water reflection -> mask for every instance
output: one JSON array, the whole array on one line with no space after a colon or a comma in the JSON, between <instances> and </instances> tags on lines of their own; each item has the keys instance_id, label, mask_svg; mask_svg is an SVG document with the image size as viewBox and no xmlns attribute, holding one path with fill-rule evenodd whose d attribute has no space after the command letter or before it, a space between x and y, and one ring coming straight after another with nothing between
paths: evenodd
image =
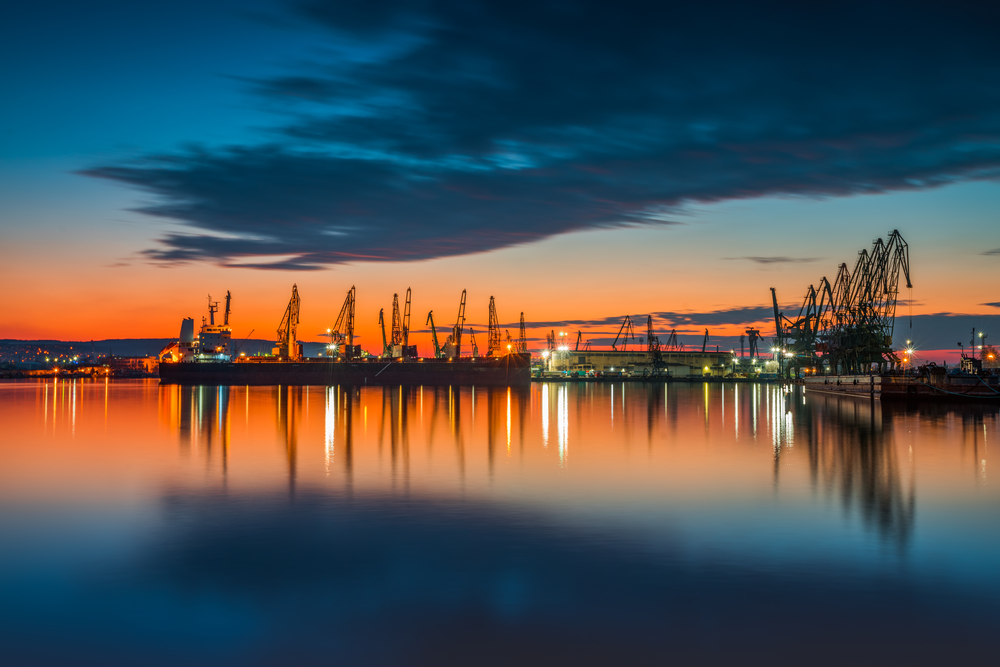
<instances>
[{"instance_id":1,"label":"water reflection","mask_svg":"<svg viewBox=\"0 0 1000 667\"><path fill-rule=\"evenodd\" d=\"M1000 618L999 536L994 527L1000 492L988 483L989 448L1000 435L997 408L889 405L750 384L536 384L529 388L189 387L83 381L0 386L3 465L0 469L0 643L17 664L67 664L75 650L101 664L282 664L355 663L482 664L485 646L497 663L662 664L804 663L985 662L996 653L986 639ZM782 641L774 642L774 618L782 618Z\"/></svg>"}]
</instances>

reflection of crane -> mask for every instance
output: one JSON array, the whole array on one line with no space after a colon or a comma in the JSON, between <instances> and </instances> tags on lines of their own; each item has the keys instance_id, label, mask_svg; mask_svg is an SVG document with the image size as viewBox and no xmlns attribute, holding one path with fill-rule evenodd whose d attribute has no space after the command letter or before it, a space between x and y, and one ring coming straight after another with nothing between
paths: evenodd
<instances>
[{"instance_id":1,"label":"reflection of crane","mask_svg":"<svg viewBox=\"0 0 1000 667\"><path fill-rule=\"evenodd\" d=\"M296 339L296 331L299 320L300 299L297 290L297 285L293 285L292 295L277 331L277 345L275 349L275 355L282 358L299 359L300 355Z\"/></svg>"},{"instance_id":2,"label":"reflection of crane","mask_svg":"<svg viewBox=\"0 0 1000 667\"><path fill-rule=\"evenodd\" d=\"M702 353L705 353L707 350L707 346L709 338L709 331L706 327L702 348Z\"/></svg>"},{"instance_id":3,"label":"reflection of crane","mask_svg":"<svg viewBox=\"0 0 1000 667\"><path fill-rule=\"evenodd\" d=\"M488 349L487 356L498 356L500 349L500 343L501 337L494 297L491 295L489 305L489 318L488 341Z\"/></svg>"},{"instance_id":4,"label":"reflection of crane","mask_svg":"<svg viewBox=\"0 0 1000 667\"><path fill-rule=\"evenodd\" d=\"M353 358L354 354L353 338L355 317L355 288L353 285L348 291L341 310L331 331L331 345L338 346L342 357L349 359Z\"/></svg>"},{"instance_id":5,"label":"reflection of crane","mask_svg":"<svg viewBox=\"0 0 1000 667\"><path fill-rule=\"evenodd\" d=\"M519 337L517 347L517 351L520 353L527 353L527 348L525 324L523 310L520 316L520 324Z\"/></svg>"},{"instance_id":6,"label":"reflection of crane","mask_svg":"<svg viewBox=\"0 0 1000 667\"><path fill-rule=\"evenodd\" d=\"M626 315L622 325L615 340L612 345L614 351L618 351L617 344L621 338L623 346L623 351L627 351L628 338L635 339L633 324L630 316Z\"/></svg>"},{"instance_id":7,"label":"reflection of crane","mask_svg":"<svg viewBox=\"0 0 1000 667\"><path fill-rule=\"evenodd\" d=\"M224 316L224 326L229 326L229 318L231 310L231 293L227 290L226 302Z\"/></svg>"},{"instance_id":8,"label":"reflection of crane","mask_svg":"<svg viewBox=\"0 0 1000 667\"><path fill-rule=\"evenodd\" d=\"M386 336L384 321L384 309L380 309L379 319L378 323L380 327L382 336L383 346L381 356L384 358L391 357L391 348Z\"/></svg>"},{"instance_id":9,"label":"reflection of crane","mask_svg":"<svg viewBox=\"0 0 1000 667\"><path fill-rule=\"evenodd\" d=\"M443 358L444 356L443 350L439 344L437 335L433 319L433 311L429 311L427 318L426 324L431 327L431 332L435 358Z\"/></svg>"}]
</instances>

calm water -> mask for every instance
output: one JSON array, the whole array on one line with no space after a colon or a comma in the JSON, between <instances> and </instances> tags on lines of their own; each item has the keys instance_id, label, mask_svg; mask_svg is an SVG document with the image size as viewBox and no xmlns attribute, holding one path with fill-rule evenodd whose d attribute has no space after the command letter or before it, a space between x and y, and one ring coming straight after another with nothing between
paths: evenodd
<instances>
[{"instance_id":1,"label":"calm water","mask_svg":"<svg viewBox=\"0 0 1000 667\"><path fill-rule=\"evenodd\" d=\"M989 453L1000 444L998 408L892 408L854 399L807 396L768 385L533 385L530 390L159 387L156 381L0 383L0 645L4 664L192 665L421 664L997 664L1000 597L1000 489Z\"/></svg>"}]
</instances>

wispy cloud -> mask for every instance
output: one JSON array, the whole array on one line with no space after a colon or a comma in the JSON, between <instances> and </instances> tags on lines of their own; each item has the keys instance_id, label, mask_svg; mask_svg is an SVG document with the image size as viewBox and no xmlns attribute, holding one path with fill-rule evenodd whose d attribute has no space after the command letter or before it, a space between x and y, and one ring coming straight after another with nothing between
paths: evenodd
<instances>
[{"instance_id":1,"label":"wispy cloud","mask_svg":"<svg viewBox=\"0 0 1000 667\"><path fill-rule=\"evenodd\" d=\"M1000 255L1000 248L997 248L993 249L982 252L983 255Z\"/></svg>"},{"instance_id":2,"label":"wispy cloud","mask_svg":"<svg viewBox=\"0 0 1000 667\"><path fill-rule=\"evenodd\" d=\"M727 257L722 259L731 260L744 260L762 264L800 263L808 263L818 261L819 258L796 258L784 256L745 256L741 257Z\"/></svg>"},{"instance_id":3,"label":"wispy cloud","mask_svg":"<svg viewBox=\"0 0 1000 667\"><path fill-rule=\"evenodd\" d=\"M140 211L184 223L188 230L165 235L146 255L157 262L209 261L229 266L249 257L281 256L279 261L252 260L254 268L308 269L355 261L406 261L470 253L527 243L573 230L676 223L676 213L692 203L767 196L836 196L915 188L1000 174L1000 61L991 10L969 6L928 12L854 5L765 10L751 3L661 5L635 2L510 5L401 1L382 3L310 2L296 5L287 25L327 31L331 47L321 61L290 67L283 75L242 80L252 100L282 115L259 143L148 156L135 162L98 165L83 173L136 187L153 198ZM778 256L740 258L763 264L813 260Z\"/></svg>"}]
</instances>

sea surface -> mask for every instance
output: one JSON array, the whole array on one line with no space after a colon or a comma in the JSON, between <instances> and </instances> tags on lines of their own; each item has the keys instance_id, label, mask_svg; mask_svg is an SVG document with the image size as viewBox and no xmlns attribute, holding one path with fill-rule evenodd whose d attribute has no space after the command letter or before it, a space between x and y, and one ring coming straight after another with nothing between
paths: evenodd
<instances>
[{"instance_id":1,"label":"sea surface","mask_svg":"<svg viewBox=\"0 0 1000 667\"><path fill-rule=\"evenodd\" d=\"M998 406L893 406L761 384L534 384L527 390L474 388L206 387L161 386L155 381L51 380L0 382L0 663L7 665L849 665L1000 664L1000 473L991 455L1000 445Z\"/></svg>"}]
</instances>

